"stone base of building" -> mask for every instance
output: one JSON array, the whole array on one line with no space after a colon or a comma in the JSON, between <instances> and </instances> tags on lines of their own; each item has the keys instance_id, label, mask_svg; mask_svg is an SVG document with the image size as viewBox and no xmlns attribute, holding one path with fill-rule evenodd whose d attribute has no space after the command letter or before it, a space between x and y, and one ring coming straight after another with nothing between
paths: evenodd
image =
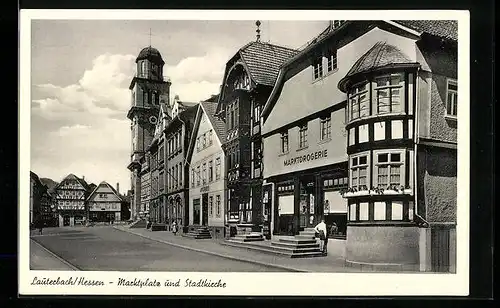
<instances>
[{"instance_id":1,"label":"stone base of building","mask_svg":"<svg viewBox=\"0 0 500 308\"><path fill-rule=\"evenodd\" d=\"M371 226L347 226L346 251L346 261L349 265L368 268L372 268L403 269L419 270L419 244L420 232L418 227L405 225L399 226Z\"/></svg>"},{"instance_id":2,"label":"stone base of building","mask_svg":"<svg viewBox=\"0 0 500 308\"><path fill-rule=\"evenodd\" d=\"M226 228L223 226L217 226L219 227L212 226L207 227L209 228L212 238L213 239L223 239L225 238L225 234Z\"/></svg>"}]
</instances>

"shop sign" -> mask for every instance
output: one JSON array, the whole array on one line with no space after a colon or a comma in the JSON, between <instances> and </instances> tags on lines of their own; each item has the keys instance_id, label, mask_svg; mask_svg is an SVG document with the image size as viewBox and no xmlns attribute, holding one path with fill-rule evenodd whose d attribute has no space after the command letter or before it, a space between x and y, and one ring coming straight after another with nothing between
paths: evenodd
<instances>
[{"instance_id":1,"label":"shop sign","mask_svg":"<svg viewBox=\"0 0 500 308\"><path fill-rule=\"evenodd\" d=\"M307 162L323 158L325 158L328 156L327 149L323 149L325 150L322 150L311 153L296 157L284 160L284 166L289 166L293 165Z\"/></svg>"}]
</instances>

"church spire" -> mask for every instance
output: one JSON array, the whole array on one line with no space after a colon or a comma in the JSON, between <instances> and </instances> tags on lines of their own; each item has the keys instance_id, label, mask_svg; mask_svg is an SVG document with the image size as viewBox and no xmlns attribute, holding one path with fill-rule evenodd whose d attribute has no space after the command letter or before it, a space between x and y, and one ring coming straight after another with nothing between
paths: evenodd
<instances>
[{"instance_id":1,"label":"church spire","mask_svg":"<svg viewBox=\"0 0 500 308\"><path fill-rule=\"evenodd\" d=\"M260 36L261 38L260 31L261 33L260 27L261 23L258 19L255 24L257 26L256 33L257 33L256 37L256 41L259 42L260 42Z\"/></svg>"}]
</instances>

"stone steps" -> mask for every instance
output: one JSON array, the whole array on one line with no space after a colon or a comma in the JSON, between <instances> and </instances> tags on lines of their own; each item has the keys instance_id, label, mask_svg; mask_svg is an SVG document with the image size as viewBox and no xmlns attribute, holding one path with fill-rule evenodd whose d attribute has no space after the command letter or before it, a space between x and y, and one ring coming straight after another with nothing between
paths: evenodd
<instances>
[{"instance_id":1,"label":"stone steps","mask_svg":"<svg viewBox=\"0 0 500 308\"><path fill-rule=\"evenodd\" d=\"M320 257L324 256L319 250L319 248L310 248L306 249L300 248L298 249L282 247L274 246L260 245L255 243L249 242L240 242L232 240L227 240L220 243L227 246L257 251L270 254L278 255L291 258L303 258Z\"/></svg>"},{"instance_id":2,"label":"stone steps","mask_svg":"<svg viewBox=\"0 0 500 308\"><path fill-rule=\"evenodd\" d=\"M189 227L189 231L181 235L184 237L195 239L211 239L212 237L210 232L208 228L206 227Z\"/></svg>"},{"instance_id":3,"label":"stone steps","mask_svg":"<svg viewBox=\"0 0 500 308\"><path fill-rule=\"evenodd\" d=\"M249 234L240 234L233 237L232 240L242 242L249 242L260 241L264 241L264 238L262 234L260 233L251 233Z\"/></svg>"},{"instance_id":4,"label":"stone steps","mask_svg":"<svg viewBox=\"0 0 500 308\"><path fill-rule=\"evenodd\" d=\"M129 228L146 228L147 224L147 221L142 219L138 220L135 220L137 221L131 223L129 226Z\"/></svg>"}]
</instances>

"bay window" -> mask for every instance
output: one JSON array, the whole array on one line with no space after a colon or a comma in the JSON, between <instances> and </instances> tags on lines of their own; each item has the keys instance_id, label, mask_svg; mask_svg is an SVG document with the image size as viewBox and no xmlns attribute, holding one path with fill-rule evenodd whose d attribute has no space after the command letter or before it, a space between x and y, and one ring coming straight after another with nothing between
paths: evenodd
<instances>
[{"instance_id":1,"label":"bay window","mask_svg":"<svg viewBox=\"0 0 500 308\"><path fill-rule=\"evenodd\" d=\"M349 95L350 107L350 121L364 116L369 116L369 102L368 83L364 83L355 87L354 87Z\"/></svg>"},{"instance_id":2,"label":"bay window","mask_svg":"<svg viewBox=\"0 0 500 308\"><path fill-rule=\"evenodd\" d=\"M404 178L403 174L404 168L404 151L388 151L382 152L374 153L375 160L375 169L377 173L377 186L380 188L387 188L391 186L401 186L404 182Z\"/></svg>"},{"instance_id":3,"label":"bay window","mask_svg":"<svg viewBox=\"0 0 500 308\"><path fill-rule=\"evenodd\" d=\"M368 189L368 168L369 164L368 159L368 154L359 154L361 155L352 156L350 161L351 165L350 167L351 187L360 190L364 190Z\"/></svg>"},{"instance_id":4,"label":"bay window","mask_svg":"<svg viewBox=\"0 0 500 308\"><path fill-rule=\"evenodd\" d=\"M375 81L376 84L375 89L376 106L377 114L396 113L402 111L401 97L403 93L402 92L402 87L403 81L400 74L392 74L394 75L387 76L377 77Z\"/></svg>"}]
</instances>

